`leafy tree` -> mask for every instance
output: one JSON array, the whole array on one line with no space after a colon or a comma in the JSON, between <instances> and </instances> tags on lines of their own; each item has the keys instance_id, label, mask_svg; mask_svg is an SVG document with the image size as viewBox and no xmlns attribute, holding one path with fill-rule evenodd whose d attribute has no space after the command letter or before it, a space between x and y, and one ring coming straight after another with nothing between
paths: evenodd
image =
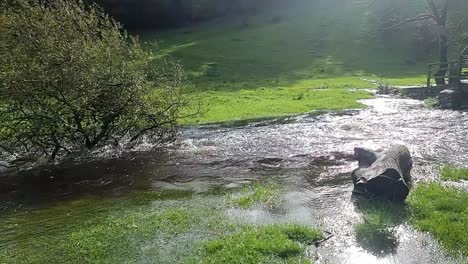
<instances>
[{"instance_id":1,"label":"leafy tree","mask_svg":"<svg viewBox=\"0 0 468 264\"><path fill-rule=\"evenodd\" d=\"M401 28L410 23L420 23L420 28L424 29L428 27L432 29L432 33L437 36L438 42L440 68L435 75L437 84L445 84L445 77L448 66L449 48L453 47L459 50L468 43L468 18L465 13L468 12L468 2L465 0L437 0L411 1L410 3L417 6L423 3L425 4L425 10L414 17L407 14L403 15L395 15L395 10L406 10L409 4L402 0L372 0L367 4L372 5L386 3L389 8L385 8L382 17L387 18L380 25L385 25L378 30L386 33L396 28ZM425 31L420 30L420 33Z\"/></svg>"},{"instance_id":2,"label":"leafy tree","mask_svg":"<svg viewBox=\"0 0 468 264\"><path fill-rule=\"evenodd\" d=\"M149 139L159 143L170 141L175 137L179 108L185 103L180 92L183 76L181 68L176 64L159 59L150 64L148 59L155 56L143 49L137 39L128 35L121 26L95 5L89 6L78 0L11 0L0 5L0 157L45 156L54 159L57 155L91 149L108 144Z\"/></svg>"}]
</instances>

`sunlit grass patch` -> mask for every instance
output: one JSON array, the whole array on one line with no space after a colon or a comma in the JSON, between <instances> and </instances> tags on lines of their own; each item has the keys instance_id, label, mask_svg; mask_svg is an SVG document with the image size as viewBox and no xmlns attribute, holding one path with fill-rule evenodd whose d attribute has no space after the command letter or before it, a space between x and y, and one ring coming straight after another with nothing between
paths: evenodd
<instances>
[{"instance_id":1,"label":"sunlit grass patch","mask_svg":"<svg viewBox=\"0 0 468 264\"><path fill-rule=\"evenodd\" d=\"M294 114L309 112L316 110L333 110L363 108L364 106L356 101L360 99L372 98L373 97L369 92L361 90L352 91L343 89L337 89L279 88L261 88L253 90L223 91L212 91L202 92L199 96L202 100L205 107L200 115L180 120L181 124L210 123L223 122L272 117L276 117Z\"/></svg>"},{"instance_id":2,"label":"sunlit grass patch","mask_svg":"<svg viewBox=\"0 0 468 264\"><path fill-rule=\"evenodd\" d=\"M380 78L383 82L387 83L392 86L419 86L417 85L425 86L427 81L427 76L422 74L421 75L417 75L408 77L409 76L393 77L384 77ZM422 68L421 67L421 72L423 72Z\"/></svg>"},{"instance_id":3,"label":"sunlit grass patch","mask_svg":"<svg viewBox=\"0 0 468 264\"><path fill-rule=\"evenodd\" d=\"M468 237L467 233L468 227L468 193L462 190L455 188L445 187L438 183L431 183L429 184L420 184L410 195L408 201L411 211L411 222L418 228L424 231L430 232L434 237L440 241L442 245L454 255L459 255L468 256Z\"/></svg>"},{"instance_id":4,"label":"sunlit grass patch","mask_svg":"<svg viewBox=\"0 0 468 264\"><path fill-rule=\"evenodd\" d=\"M468 180L468 168L465 168L457 167L453 165L446 165L446 166L442 168L441 175L442 180L448 180L457 181L464 180Z\"/></svg>"},{"instance_id":5,"label":"sunlit grass patch","mask_svg":"<svg viewBox=\"0 0 468 264\"><path fill-rule=\"evenodd\" d=\"M259 227L245 226L239 231L219 239L207 242L204 246L204 254L201 263L242 263L246 264L275 263L312 263L305 255L306 245L316 242L322 238L321 232L317 229L294 224L284 224L282 225L272 225Z\"/></svg>"},{"instance_id":6,"label":"sunlit grass patch","mask_svg":"<svg viewBox=\"0 0 468 264\"><path fill-rule=\"evenodd\" d=\"M273 203L277 200L280 193L280 186L276 183L269 182L265 183L257 182L252 185L242 187L238 196L233 196L231 202L235 206L237 206L245 209L251 207L256 204Z\"/></svg>"}]
</instances>

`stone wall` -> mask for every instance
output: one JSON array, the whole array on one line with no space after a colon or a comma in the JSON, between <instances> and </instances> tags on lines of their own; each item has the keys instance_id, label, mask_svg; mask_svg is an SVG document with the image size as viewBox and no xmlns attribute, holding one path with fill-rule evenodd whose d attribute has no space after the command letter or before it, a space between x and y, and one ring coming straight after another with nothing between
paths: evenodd
<instances>
[{"instance_id":1,"label":"stone wall","mask_svg":"<svg viewBox=\"0 0 468 264\"><path fill-rule=\"evenodd\" d=\"M446 86L440 86L424 87L418 86L416 87L403 87L399 88L399 91L400 95L414 99L419 100L424 100L432 97L436 97L439 96L440 92L450 87Z\"/></svg>"}]
</instances>

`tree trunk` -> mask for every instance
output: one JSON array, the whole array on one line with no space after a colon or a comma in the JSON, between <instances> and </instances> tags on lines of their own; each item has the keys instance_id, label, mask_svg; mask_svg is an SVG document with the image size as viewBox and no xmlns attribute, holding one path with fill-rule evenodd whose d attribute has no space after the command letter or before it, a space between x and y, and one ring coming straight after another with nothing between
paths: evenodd
<instances>
[{"instance_id":1,"label":"tree trunk","mask_svg":"<svg viewBox=\"0 0 468 264\"><path fill-rule=\"evenodd\" d=\"M386 198L387 199L397 201L404 201L409 193L411 182L412 159L409 151L405 146L397 145L382 153L377 153L371 150L360 148L355 148L355 157L359 162L359 168L352 172L352 178L355 188L354 192L359 193L370 194Z\"/></svg>"},{"instance_id":2,"label":"tree trunk","mask_svg":"<svg viewBox=\"0 0 468 264\"><path fill-rule=\"evenodd\" d=\"M428 0L429 5L431 9L434 19L438 26L439 36L439 57L440 67L437 73L434 75L436 84L439 85L444 85L446 84L445 80L445 76L448 70L448 43L447 30L446 26L447 24L448 12L449 0L445 0L443 5L439 10L433 0Z\"/></svg>"},{"instance_id":3,"label":"tree trunk","mask_svg":"<svg viewBox=\"0 0 468 264\"><path fill-rule=\"evenodd\" d=\"M435 80L437 85L444 85L446 84L445 77L448 70L448 43L447 36L443 33L442 32L439 38L439 56L440 68L436 74L433 76L435 76Z\"/></svg>"}]
</instances>

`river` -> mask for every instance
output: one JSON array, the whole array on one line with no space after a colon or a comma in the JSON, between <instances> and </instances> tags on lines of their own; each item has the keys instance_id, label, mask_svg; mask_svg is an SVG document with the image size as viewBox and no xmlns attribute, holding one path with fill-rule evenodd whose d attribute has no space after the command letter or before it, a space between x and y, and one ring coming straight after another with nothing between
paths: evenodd
<instances>
[{"instance_id":1,"label":"river","mask_svg":"<svg viewBox=\"0 0 468 264\"><path fill-rule=\"evenodd\" d=\"M182 128L177 141L164 150L151 150L151 146L141 145L139 151L120 154L118 158L114 158L115 150L108 150L100 153L101 159L61 165L32 180L24 180L10 186L2 196L4 212L0 219L0 247L10 247L18 241L23 225L36 225L27 235L41 235L61 226L51 226L50 221L59 223L62 216L48 214L49 219L33 222L32 212L55 206L57 201L66 200L78 201L90 195L125 196L136 190L150 190L154 192L165 190L177 190L198 193L206 193L216 189L231 189L259 179L280 179L284 186L280 205L273 208L257 208L249 209L227 208L224 216L234 222L261 224L281 222L296 222L318 226L334 236L319 247L310 249L310 253L321 263L455 263L453 259L446 256L438 243L427 234L417 231L404 219L395 226L393 241L381 248L359 242L352 226L363 218L352 196L350 173L357 165L352 156L354 147L365 147L377 150L386 148L394 144L403 144L408 147L414 159L413 178L416 182L438 180L438 166L447 163L468 166L468 113L460 111L426 109L420 101L383 96L361 101L370 107L366 109L311 114L233 125L211 125ZM467 189L466 183L460 186Z\"/></svg>"}]
</instances>

